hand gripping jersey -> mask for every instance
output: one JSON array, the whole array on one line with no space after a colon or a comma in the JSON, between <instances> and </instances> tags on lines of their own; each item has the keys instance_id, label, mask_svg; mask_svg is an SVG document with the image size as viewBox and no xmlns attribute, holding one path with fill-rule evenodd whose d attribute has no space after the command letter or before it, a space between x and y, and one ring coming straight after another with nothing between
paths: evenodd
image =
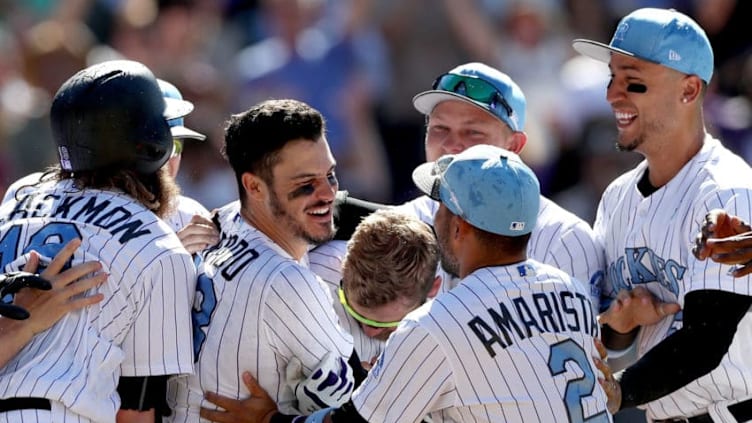
<instances>
[{"instance_id":1,"label":"hand gripping jersey","mask_svg":"<svg viewBox=\"0 0 752 423\"><path fill-rule=\"evenodd\" d=\"M541 196L540 208L535 227L531 235L527 250L528 257L562 270L579 281L590 290L595 310L599 308L604 265L601 247L596 244L593 232L589 225L578 217L562 208L550 200ZM425 195L398 207L402 210L414 214L424 222L432 226L439 203ZM438 271L443 281L441 293L448 290L456 283L441 270Z\"/></svg>"},{"instance_id":2,"label":"hand gripping jersey","mask_svg":"<svg viewBox=\"0 0 752 423\"><path fill-rule=\"evenodd\" d=\"M172 230L154 214L125 194L91 189L81 190L73 186L71 181L45 183L33 190L26 190L0 206L0 257L4 271L19 270L27 260L29 251L34 250L50 260L70 239L79 238L83 241L71 264L98 259L109 276L108 281L93 290L105 294L102 302L68 314L48 330L37 335L16 357L0 370L0 399L15 397L41 397L51 400L52 413L38 410L0 413L0 420L19 421L43 421L66 422L114 422L120 403L116 388L120 376L137 376L187 374L192 372L190 306L195 280L195 271L191 259Z\"/></svg>"},{"instance_id":3,"label":"hand gripping jersey","mask_svg":"<svg viewBox=\"0 0 752 423\"><path fill-rule=\"evenodd\" d=\"M587 289L562 271L531 260L512 265L480 268L466 277L455 287L409 314L387 342L384 352L364 383L353 395L353 402L360 415L368 421L391 423L419 422L427 413L434 423L443 422L611 422L606 406L606 396L597 379L599 373L591 358L597 355L593 341L600 333Z\"/></svg>"},{"instance_id":4,"label":"hand gripping jersey","mask_svg":"<svg viewBox=\"0 0 752 423\"><path fill-rule=\"evenodd\" d=\"M219 244L202 252L193 311L193 335L196 370L194 375L170 380L168 388L168 402L173 409L170 422L195 422L200 420L199 407L216 408L204 399L204 392L214 392L233 398L247 398L249 394L241 378L243 371L250 371L284 413L297 413L297 405L292 386L286 383L285 373L289 360L295 356L302 362L304 374L309 375L327 352L334 352L347 361L352 352L352 338L340 328L332 306L332 300L306 262L297 262L280 247L242 218L237 200L219 210L221 232Z\"/></svg>"},{"instance_id":5,"label":"hand gripping jersey","mask_svg":"<svg viewBox=\"0 0 752 423\"><path fill-rule=\"evenodd\" d=\"M729 266L695 259L691 251L694 240L708 211L715 208L721 208L748 221L752 220L752 171L743 160L726 149L719 141L707 136L700 152L688 162L672 180L649 196L644 198L636 186L646 169L646 162L618 178L605 191L600 203L594 228L598 240L604 245L608 270L603 293L613 297L622 288L629 289L641 283L662 301L683 304L684 296L693 290L721 290L752 296L752 280L749 276L735 279L728 274ZM728 401L734 402L752 396L752 355L752 315L748 314L741 321L730 349L716 369L667 396L646 405L648 416L654 419L701 414L710 404ZM656 325L642 327L636 341L639 357L682 326L682 312L665 318Z\"/></svg>"}]
</instances>

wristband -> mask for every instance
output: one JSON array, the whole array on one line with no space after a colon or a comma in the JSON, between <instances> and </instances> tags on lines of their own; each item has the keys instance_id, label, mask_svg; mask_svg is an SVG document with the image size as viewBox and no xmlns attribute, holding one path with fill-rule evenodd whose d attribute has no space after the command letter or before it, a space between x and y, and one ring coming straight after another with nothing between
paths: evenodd
<instances>
[{"instance_id":1,"label":"wristband","mask_svg":"<svg viewBox=\"0 0 752 423\"><path fill-rule=\"evenodd\" d=\"M319 410L312 414L307 417L304 423L324 423L325 419L325 417L334 409L332 408L324 408L326 409Z\"/></svg>"}]
</instances>

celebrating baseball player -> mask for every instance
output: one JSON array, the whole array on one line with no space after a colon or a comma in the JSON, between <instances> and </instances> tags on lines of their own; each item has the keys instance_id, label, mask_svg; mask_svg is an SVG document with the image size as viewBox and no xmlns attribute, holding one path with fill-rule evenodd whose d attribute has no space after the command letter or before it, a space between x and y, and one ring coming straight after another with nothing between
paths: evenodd
<instances>
[{"instance_id":1,"label":"celebrating baseball player","mask_svg":"<svg viewBox=\"0 0 752 423\"><path fill-rule=\"evenodd\" d=\"M179 172L181 160L181 156L184 146L184 140L189 139L200 141L204 141L206 136L191 129L187 128L184 124L184 117L168 120L168 122L173 139L173 148L169 159L165 165L168 169L170 176L175 178ZM183 228L190 222L194 215L209 216L209 212L198 202L182 195L178 195L176 209L165 220L171 225L176 232ZM169 82L162 79L157 79L164 98L170 98L184 101L182 94L174 85Z\"/></svg>"},{"instance_id":2,"label":"celebrating baseball player","mask_svg":"<svg viewBox=\"0 0 752 423\"><path fill-rule=\"evenodd\" d=\"M695 21L676 10L645 8L634 11L621 20L609 45L589 40L574 40L574 49L609 65L612 76L605 93L615 115L618 130L617 149L641 153L646 159L635 168L616 179L603 194L593 230L606 251L608 293L616 298L602 317L605 342L607 329L619 338L636 336L639 360L616 378L620 384L608 384L621 398L621 408L642 406L654 422L737 422L752 420L752 366L748 351L752 348L751 281L749 276L735 279L728 265L695 259L692 249L697 233L711 210L719 209L749 222L752 212L752 170L742 159L732 153L705 130L702 104L714 71L713 50L704 31ZM643 301L645 291L668 303L677 302L683 310L675 314L651 301Z\"/></svg>"},{"instance_id":3,"label":"celebrating baseball player","mask_svg":"<svg viewBox=\"0 0 752 423\"><path fill-rule=\"evenodd\" d=\"M94 65L75 74L60 87L51 106L52 131L59 157L59 166L47 172L33 189L20 193L0 207L0 234L4 271L20 270L36 250L44 265L74 239L82 239L81 247L64 267L84 262L99 261L110 282L90 288L89 295L104 294L103 302L71 312L50 328L38 334L0 370L0 419L17 422L105 422L153 419L164 403L167 376L193 372L190 337L190 306L196 273L190 257L173 231L159 218L169 213L175 193L173 181L162 168L173 148L168 120L190 112L190 104L176 100L165 101L152 71L134 61L118 60Z\"/></svg>"},{"instance_id":4,"label":"celebrating baseball player","mask_svg":"<svg viewBox=\"0 0 752 423\"><path fill-rule=\"evenodd\" d=\"M305 422L417 422L427 413L434 422L444 421L533 422L571 421L610 422L611 417L606 408L606 395L597 380L594 339L599 333L588 290L564 272L526 257L527 244L539 210L540 198L538 182L534 174L515 154L493 146L477 145L455 155L447 155L416 168L414 179L420 189L441 204L434 221L443 265L462 278L458 285L406 316L387 342L385 350L363 384L354 393L351 401L339 408L322 410L309 416ZM249 378L252 398L247 402L249 421L293 421L296 417L277 414L272 400Z\"/></svg>"},{"instance_id":5,"label":"celebrating baseball player","mask_svg":"<svg viewBox=\"0 0 752 423\"><path fill-rule=\"evenodd\" d=\"M413 99L414 108L426 115L427 126L425 141L426 158L430 161L437 160L441 155L458 153L471 146L481 144L494 145L519 154L528 140L525 132L526 102L524 95L518 85L505 74L489 66L479 63L468 63L457 67L438 77L434 82L432 89L418 94ZM597 311L603 264L601 249L595 243L592 231L588 224L545 197L541 197L540 211L528 245L528 256L542 262L561 269L590 287L594 304ZM411 210L430 225L440 205L427 196L422 196L402 206L403 210ZM451 275L442 275L445 280L443 290L449 289L453 284Z\"/></svg>"},{"instance_id":6,"label":"celebrating baseball player","mask_svg":"<svg viewBox=\"0 0 752 423\"><path fill-rule=\"evenodd\" d=\"M437 294L441 281L436 275L438 256L433 233L430 227L411 214L389 209L378 210L364 218L358 226L349 241L330 241L310 251L311 268L328 286L335 300L335 308L343 328L352 335L355 351L367 369L382 351L385 342L405 315Z\"/></svg>"},{"instance_id":7,"label":"celebrating baseball player","mask_svg":"<svg viewBox=\"0 0 752 423\"><path fill-rule=\"evenodd\" d=\"M340 328L330 295L307 265L307 253L311 245L329 241L334 234L332 208L338 185L335 173L335 163L327 143L323 118L317 110L296 100L269 100L231 118L226 130L224 152L237 177L239 200L220 209L216 219L220 232L220 243L201 252L202 261L193 312L193 336L197 371L193 376L171 379L169 400L173 408L172 422L198 421L201 407L215 408L204 399L205 392L215 392L234 399L247 395L239 374L248 368L283 411L294 412L341 404L349 398L354 384L352 371L347 362L352 354L352 338ZM309 376L320 381L318 390L308 389L315 385L301 385ZM331 372L343 384L335 386L324 384Z\"/></svg>"}]
</instances>

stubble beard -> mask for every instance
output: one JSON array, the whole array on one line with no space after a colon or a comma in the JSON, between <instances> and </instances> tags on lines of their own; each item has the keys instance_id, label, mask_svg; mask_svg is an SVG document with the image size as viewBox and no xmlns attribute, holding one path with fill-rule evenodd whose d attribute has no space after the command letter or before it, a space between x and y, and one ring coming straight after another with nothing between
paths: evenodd
<instances>
[{"instance_id":1,"label":"stubble beard","mask_svg":"<svg viewBox=\"0 0 752 423\"><path fill-rule=\"evenodd\" d=\"M270 204L272 215L278 220L279 224L283 225L290 229L295 237L305 240L308 244L318 245L330 241L334 236L335 232L333 223L331 223L328 233L325 235L316 235L307 230L303 224L302 224L287 212L275 192L272 191L270 197Z\"/></svg>"}]
</instances>

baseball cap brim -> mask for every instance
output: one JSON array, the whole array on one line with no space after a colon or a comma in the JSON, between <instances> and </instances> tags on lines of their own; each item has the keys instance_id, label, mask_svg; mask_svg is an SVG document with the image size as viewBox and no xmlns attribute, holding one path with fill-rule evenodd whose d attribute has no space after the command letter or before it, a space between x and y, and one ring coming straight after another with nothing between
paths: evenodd
<instances>
[{"instance_id":1,"label":"baseball cap brim","mask_svg":"<svg viewBox=\"0 0 752 423\"><path fill-rule=\"evenodd\" d=\"M603 43L585 39L575 39L572 44L573 48L579 53L605 63L610 63L612 53L617 53L631 57L636 57L636 55L630 52L621 49L615 48Z\"/></svg>"},{"instance_id":2,"label":"baseball cap brim","mask_svg":"<svg viewBox=\"0 0 752 423\"><path fill-rule=\"evenodd\" d=\"M482 103L474 101L465 96L447 91L439 90L430 90L419 93L413 97L413 104L416 109L417 110L425 115L430 114L436 106L441 102L449 100L459 100L473 105L483 110L498 120L498 117L488 110L487 106Z\"/></svg>"},{"instance_id":3,"label":"baseball cap brim","mask_svg":"<svg viewBox=\"0 0 752 423\"><path fill-rule=\"evenodd\" d=\"M184 126L171 126L170 128L173 138L182 139L193 139L203 141L207 138L205 135L192 130Z\"/></svg>"},{"instance_id":4,"label":"baseball cap brim","mask_svg":"<svg viewBox=\"0 0 752 423\"><path fill-rule=\"evenodd\" d=\"M182 117L187 115L193 111L194 107L192 103L187 101L171 98L163 97L165 104L165 108L163 114L166 120L170 120Z\"/></svg>"},{"instance_id":5,"label":"baseball cap brim","mask_svg":"<svg viewBox=\"0 0 752 423\"><path fill-rule=\"evenodd\" d=\"M419 190L431 198L437 201L441 201L436 188L436 181L440 176L433 172L435 162L428 162L422 164L415 168L412 174L412 178L414 183Z\"/></svg>"}]
</instances>

